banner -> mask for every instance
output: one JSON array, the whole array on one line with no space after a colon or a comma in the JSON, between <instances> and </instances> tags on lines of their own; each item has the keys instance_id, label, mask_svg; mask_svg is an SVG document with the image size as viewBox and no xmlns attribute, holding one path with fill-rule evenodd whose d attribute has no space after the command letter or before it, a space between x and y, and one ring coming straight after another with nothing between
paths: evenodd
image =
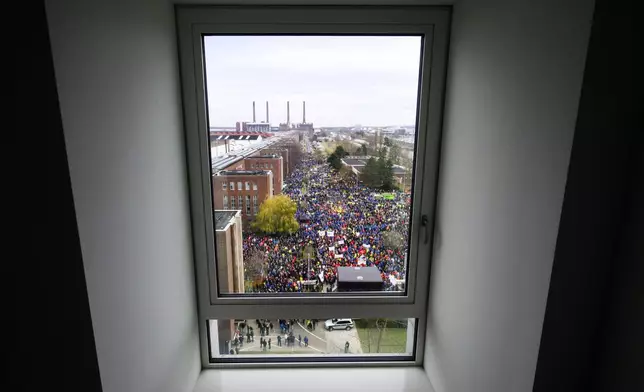
<instances>
[{"instance_id":1,"label":"banner","mask_svg":"<svg viewBox=\"0 0 644 392\"><path fill-rule=\"evenodd\" d=\"M345 243L345 241L343 240L341 240L336 243L339 245L341 245Z\"/></svg>"},{"instance_id":2,"label":"banner","mask_svg":"<svg viewBox=\"0 0 644 392\"><path fill-rule=\"evenodd\" d=\"M334 237L334 231L327 231L326 235L329 237Z\"/></svg>"},{"instance_id":3,"label":"banner","mask_svg":"<svg viewBox=\"0 0 644 392\"><path fill-rule=\"evenodd\" d=\"M320 237L324 237L326 233L324 232L326 231L318 231L318 233Z\"/></svg>"},{"instance_id":4,"label":"banner","mask_svg":"<svg viewBox=\"0 0 644 392\"><path fill-rule=\"evenodd\" d=\"M337 254L336 253L335 258L343 258L345 257L341 254Z\"/></svg>"},{"instance_id":5,"label":"banner","mask_svg":"<svg viewBox=\"0 0 644 392\"><path fill-rule=\"evenodd\" d=\"M328 248L330 252L334 252L335 251L335 247L333 246L331 246Z\"/></svg>"}]
</instances>

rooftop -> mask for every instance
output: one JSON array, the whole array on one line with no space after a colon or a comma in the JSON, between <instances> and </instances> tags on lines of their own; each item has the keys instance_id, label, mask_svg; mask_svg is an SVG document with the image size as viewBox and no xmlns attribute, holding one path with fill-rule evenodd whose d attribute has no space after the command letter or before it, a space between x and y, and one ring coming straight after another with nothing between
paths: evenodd
<instances>
[{"instance_id":1,"label":"rooftop","mask_svg":"<svg viewBox=\"0 0 644 392\"><path fill-rule=\"evenodd\" d=\"M215 230L218 231L225 230L233 221L233 219L241 212L238 210L215 210L214 220Z\"/></svg>"},{"instance_id":2,"label":"rooftop","mask_svg":"<svg viewBox=\"0 0 644 392\"><path fill-rule=\"evenodd\" d=\"M214 175L223 176L248 175L255 175L260 176L267 175L271 173L269 170L223 170L216 173Z\"/></svg>"},{"instance_id":3,"label":"rooftop","mask_svg":"<svg viewBox=\"0 0 644 392\"><path fill-rule=\"evenodd\" d=\"M370 267L337 267L338 281L345 282L382 282L382 278L380 272L377 267L372 266Z\"/></svg>"},{"instance_id":4,"label":"rooftop","mask_svg":"<svg viewBox=\"0 0 644 392\"><path fill-rule=\"evenodd\" d=\"M341 160L346 164L350 166L365 166L367 162L368 158L345 158Z\"/></svg>"}]
</instances>

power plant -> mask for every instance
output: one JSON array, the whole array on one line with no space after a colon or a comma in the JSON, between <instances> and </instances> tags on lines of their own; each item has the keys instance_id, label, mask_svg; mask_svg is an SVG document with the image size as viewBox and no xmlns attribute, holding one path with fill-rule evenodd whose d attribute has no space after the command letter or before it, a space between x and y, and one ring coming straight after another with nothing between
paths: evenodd
<instances>
[{"instance_id":1,"label":"power plant","mask_svg":"<svg viewBox=\"0 0 644 392\"><path fill-rule=\"evenodd\" d=\"M265 107L265 121L257 122L256 109L256 102L252 101L252 122L242 121L238 121L236 124L236 132L252 132L267 133L273 131L286 132L284 131L296 130L313 132L313 123L306 122L306 102L302 101L302 122L298 123L291 123L290 110L290 101L286 101L286 122L279 123L279 127L271 127L269 113L269 102L266 100Z\"/></svg>"}]
</instances>

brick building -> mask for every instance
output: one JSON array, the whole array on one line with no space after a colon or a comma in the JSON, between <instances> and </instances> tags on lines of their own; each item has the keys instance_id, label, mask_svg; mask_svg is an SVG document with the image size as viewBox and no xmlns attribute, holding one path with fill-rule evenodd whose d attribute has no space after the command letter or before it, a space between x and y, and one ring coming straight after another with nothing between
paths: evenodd
<instances>
[{"instance_id":1,"label":"brick building","mask_svg":"<svg viewBox=\"0 0 644 392\"><path fill-rule=\"evenodd\" d=\"M281 156L283 161L283 174L285 178L289 176L291 171L291 167L289 159L289 150L285 148L275 147L261 149L260 154L264 155L271 154L276 154Z\"/></svg>"},{"instance_id":2,"label":"brick building","mask_svg":"<svg viewBox=\"0 0 644 392\"><path fill-rule=\"evenodd\" d=\"M245 221L252 219L259 211L259 207L263 201L273 195L273 173L269 170L223 170L216 173L212 176L213 192L213 201L215 210L240 210L242 219Z\"/></svg>"},{"instance_id":3,"label":"brick building","mask_svg":"<svg viewBox=\"0 0 644 392\"><path fill-rule=\"evenodd\" d=\"M215 210L214 218L216 253L216 260L219 289L221 293L244 293L245 289L244 283L243 246L241 214L239 210ZM222 337L221 342L220 353L228 353L230 349L230 345L225 343L230 341L235 335L235 328L234 321L232 320L217 320L216 324L219 336Z\"/></svg>"},{"instance_id":4,"label":"brick building","mask_svg":"<svg viewBox=\"0 0 644 392\"><path fill-rule=\"evenodd\" d=\"M264 154L266 155L251 156L244 158L245 170L270 170L273 174L273 195L281 194L284 178L283 160L282 156L275 154Z\"/></svg>"},{"instance_id":5,"label":"brick building","mask_svg":"<svg viewBox=\"0 0 644 392\"><path fill-rule=\"evenodd\" d=\"M214 222L216 237L216 250L217 268L219 280L219 289L221 293L244 293L244 275L242 237L242 231L241 210L216 210L214 216Z\"/></svg>"}]
</instances>

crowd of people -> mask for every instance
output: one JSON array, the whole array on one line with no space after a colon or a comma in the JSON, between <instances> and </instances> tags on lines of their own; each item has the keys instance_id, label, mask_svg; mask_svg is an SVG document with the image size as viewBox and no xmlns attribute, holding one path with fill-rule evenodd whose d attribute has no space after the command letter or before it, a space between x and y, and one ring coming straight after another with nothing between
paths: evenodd
<instances>
[{"instance_id":1,"label":"crowd of people","mask_svg":"<svg viewBox=\"0 0 644 392\"><path fill-rule=\"evenodd\" d=\"M284 193L297 203L296 217L301 225L294 234L268 235L250 232L243 233L244 259L252 252L260 252L265 262L263 277L251 287L249 291L262 292L285 292L322 291L331 289L337 281L337 266L376 266L381 273L384 290L399 290L396 282L405 280L410 202L410 194L399 191L394 191L386 195L365 186L355 177L340 175L332 171L326 163L318 163L307 153L285 181ZM398 233L401 237L400 244L393 245L384 238L387 232ZM309 249L308 256L304 249Z\"/></svg>"}]
</instances>

